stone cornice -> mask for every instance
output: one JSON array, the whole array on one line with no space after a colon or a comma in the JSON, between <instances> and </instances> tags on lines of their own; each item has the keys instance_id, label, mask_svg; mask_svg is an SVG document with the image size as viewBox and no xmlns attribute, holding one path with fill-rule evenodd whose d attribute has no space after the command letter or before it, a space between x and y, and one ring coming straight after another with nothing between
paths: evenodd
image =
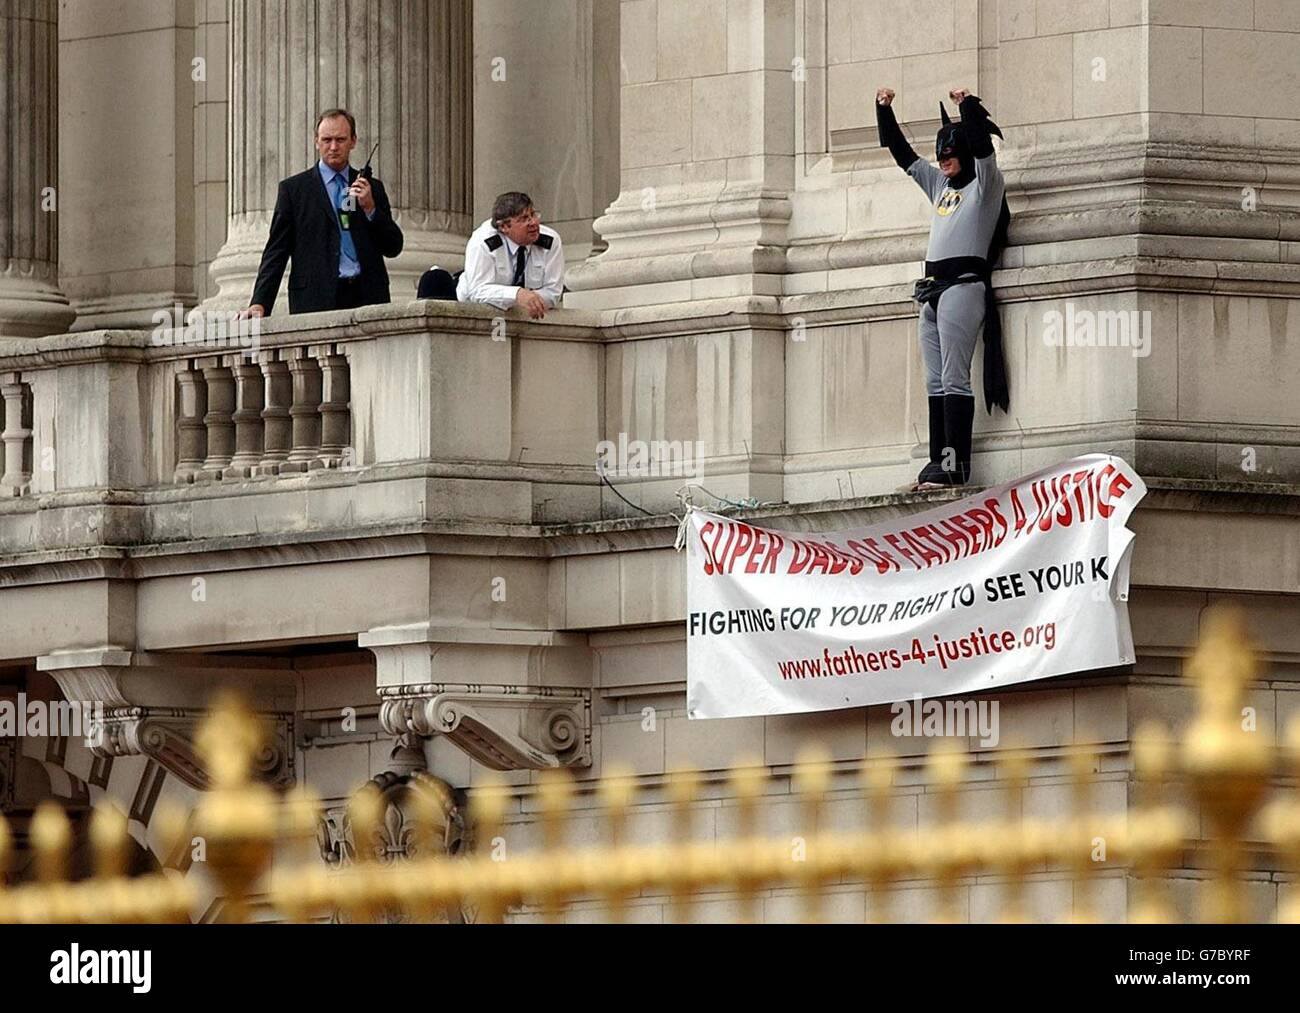
<instances>
[{"instance_id":1,"label":"stone cornice","mask_svg":"<svg viewBox=\"0 0 1300 1013\"><path fill-rule=\"evenodd\" d=\"M505 555L548 558L611 551L634 551L672 547L679 521L672 514L661 515L548 525L499 524L466 522L384 525L360 535L355 531L285 532L128 547L100 546L0 557L0 588L101 579L124 580L369 559L427 555ZM1227 514L1300 516L1300 486L1146 477L1149 491L1138 512L1191 510ZM729 512L729 516L778 527L792 518L817 518L816 531L867 525L957 499L976 490L958 492L898 493L795 504L779 504Z\"/></svg>"}]
</instances>

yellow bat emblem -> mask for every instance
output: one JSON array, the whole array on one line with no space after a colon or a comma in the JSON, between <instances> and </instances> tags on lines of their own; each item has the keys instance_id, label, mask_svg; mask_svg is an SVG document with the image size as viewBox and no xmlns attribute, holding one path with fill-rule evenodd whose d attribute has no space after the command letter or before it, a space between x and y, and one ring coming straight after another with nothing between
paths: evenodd
<instances>
[{"instance_id":1,"label":"yellow bat emblem","mask_svg":"<svg viewBox=\"0 0 1300 1013\"><path fill-rule=\"evenodd\" d=\"M936 204L936 212L941 216L947 217L955 211L961 202L963 194L959 191L951 189L946 189Z\"/></svg>"}]
</instances>

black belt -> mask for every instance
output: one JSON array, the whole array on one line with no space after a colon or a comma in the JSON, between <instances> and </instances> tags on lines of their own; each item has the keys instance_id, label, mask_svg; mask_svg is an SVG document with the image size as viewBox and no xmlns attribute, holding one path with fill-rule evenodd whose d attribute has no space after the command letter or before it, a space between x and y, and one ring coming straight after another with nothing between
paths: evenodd
<instances>
[{"instance_id":1,"label":"black belt","mask_svg":"<svg viewBox=\"0 0 1300 1013\"><path fill-rule=\"evenodd\" d=\"M913 299L919 304L929 303L932 308L936 309L940 296L948 289L957 285L972 283L986 280L978 275L969 277L946 279L927 277L919 280L915 283Z\"/></svg>"},{"instance_id":2,"label":"black belt","mask_svg":"<svg viewBox=\"0 0 1300 1013\"><path fill-rule=\"evenodd\" d=\"M955 257L936 262L925 262L926 277L916 282L913 299L920 304L928 304L937 311L939 300L944 291L956 285L982 281L986 284L985 315L983 334L985 347L984 366L984 390L987 407L990 413L995 405L1007 411L1009 407L1009 389L1003 348L1001 323L991 282L991 268L986 259L978 257Z\"/></svg>"},{"instance_id":3,"label":"black belt","mask_svg":"<svg viewBox=\"0 0 1300 1013\"><path fill-rule=\"evenodd\" d=\"M990 271L986 258L980 257L954 257L935 262L925 262L925 272L928 277L946 280L953 280L962 275L972 273L987 277Z\"/></svg>"},{"instance_id":4,"label":"black belt","mask_svg":"<svg viewBox=\"0 0 1300 1013\"><path fill-rule=\"evenodd\" d=\"M338 282L339 286L344 287L351 287L360 285L362 281L361 275L357 275L352 277L339 277Z\"/></svg>"},{"instance_id":5,"label":"black belt","mask_svg":"<svg viewBox=\"0 0 1300 1013\"><path fill-rule=\"evenodd\" d=\"M977 257L958 257L935 262L925 262L926 277L916 282L913 299L920 304L928 303L937 310L938 301L943 292L954 285L972 283L978 281L990 282L991 274L986 259Z\"/></svg>"}]
</instances>

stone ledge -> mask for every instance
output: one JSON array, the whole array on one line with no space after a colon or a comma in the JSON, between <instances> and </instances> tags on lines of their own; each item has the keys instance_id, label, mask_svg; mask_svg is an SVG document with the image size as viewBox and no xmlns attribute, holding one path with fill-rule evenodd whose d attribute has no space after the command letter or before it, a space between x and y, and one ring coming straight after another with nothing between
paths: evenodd
<instances>
[{"instance_id":1,"label":"stone ledge","mask_svg":"<svg viewBox=\"0 0 1300 1013\"><path fill-rule=\"evenodd\" d=\"M587 643L586 635L565 633L546 630L509 629L483 627L447 627L426 623L404 626L376 628L359 635L357 644L363 648L386 647L425 644L470 644L537 647L563 646L585 647Z\"/></svg>"}]
</instances>

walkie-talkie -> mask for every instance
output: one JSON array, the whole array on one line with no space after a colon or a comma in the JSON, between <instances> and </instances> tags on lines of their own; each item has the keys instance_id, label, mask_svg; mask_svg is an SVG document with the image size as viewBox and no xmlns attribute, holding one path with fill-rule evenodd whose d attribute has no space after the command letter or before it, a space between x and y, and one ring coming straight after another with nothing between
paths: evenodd
<instances>
[{"instance_id":1,"label":"walkie-talkie","mask_svg":"<svg viewBox=\"0 0 1300 1013\"><path fill-rule=\"evenodd\" d=\"M355 199L350 193L348 200L343 206L348 210L341 210L339 214L340 224L343 231L350 231L350 213L356 206ZM358 178L365 178L368 182L373 178L372 162L379 145L378 141L370 154L364 167L360 172Z\"/></svg>"}]
</instances>

